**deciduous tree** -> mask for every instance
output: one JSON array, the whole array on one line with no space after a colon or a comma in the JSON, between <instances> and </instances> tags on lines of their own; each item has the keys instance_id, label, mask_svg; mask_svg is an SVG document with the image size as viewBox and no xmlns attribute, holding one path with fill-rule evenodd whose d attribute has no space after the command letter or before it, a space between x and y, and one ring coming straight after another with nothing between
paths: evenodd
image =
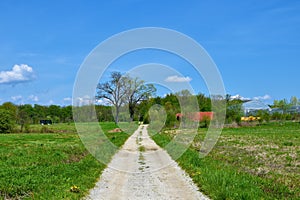
<instances>
[{"instance_id":1,"label":"deciduous tree","mask_svg":"<svg viewBox=\"0 0 300 200\"><path fill-rule=\"evenodd\" d=\"M110 77L111 79L110 81L103 83L99 83L97 87L97 92L96 99L103 99L103 98L109 101L115 108L115 122L118 123L119 121L119 117L120 109L125 100L125 95L127 94L126 87L126 82L124 78L121 74L120 72L112 72Z\"/></svg>"},{"instance_id":2,"label":"deciduous tree","mask_svg":"<svg viewBox=\"0 0 300 200\"><path fill-rule=\"evenodd\" d=\"M143 101L147 100L156 93L156 89L153 84L145 84L145 82L136 77L137 78L132 78L128 76L126 77L125 78L125 85L126 89L125 102L128 103L130 118L132 120L133 120L135 111L137 104L141 103Z\"/></svg>"}]
</instances>

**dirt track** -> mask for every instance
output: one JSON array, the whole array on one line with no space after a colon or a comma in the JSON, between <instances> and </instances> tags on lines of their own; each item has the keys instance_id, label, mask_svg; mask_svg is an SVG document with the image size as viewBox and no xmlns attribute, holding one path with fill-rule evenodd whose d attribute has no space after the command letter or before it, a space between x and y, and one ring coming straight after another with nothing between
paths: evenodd
<instances>
[{"instance_id":1,"label":"dirt track","mask_svg":"<svg viewBox=\"0 0 300 200\"><path fill-rule=\"evenodd\" d=\"M111 162L103 172L95 187L91 190L87 199L118 200L135 200L139 199L144 200L154 200L158 199L162 200L185 199L191 200L194 199L209 199L200 193L192 181L170 156L153 141L149 136L147 132L147 126L140 126L130 138L126 142L123 147L113 158Z\"/></svg>"}]
</instances>

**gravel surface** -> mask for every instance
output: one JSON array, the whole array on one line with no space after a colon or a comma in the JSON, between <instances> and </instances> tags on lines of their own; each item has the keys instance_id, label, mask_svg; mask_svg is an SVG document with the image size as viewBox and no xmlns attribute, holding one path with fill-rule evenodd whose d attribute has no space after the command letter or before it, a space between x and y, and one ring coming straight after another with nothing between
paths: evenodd
<instances>
[{"instance_id":1,"label":"gravel surface","mask_svg":"<svg viewBox=\"0 0 300 200\"><path fill-rule=\"evenodd\" d=\"M154 200L158 199L162 200L185 199L189 200L198 199L209 199L198 191L197 186L193 183L191 179L164 150L159 147L148 135L146 125L141 125L135 132L126 142L118 153L115 154L108 166L103 172L99 180L94 188L90 192L86 199L117 200Z\"/></svg>"}]
</instances>

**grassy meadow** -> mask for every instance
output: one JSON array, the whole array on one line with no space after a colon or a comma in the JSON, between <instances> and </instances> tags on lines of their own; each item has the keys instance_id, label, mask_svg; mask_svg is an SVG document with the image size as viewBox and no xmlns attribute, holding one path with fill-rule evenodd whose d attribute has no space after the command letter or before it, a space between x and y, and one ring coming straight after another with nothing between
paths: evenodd
<instances>
[{"instance_id":1,"label":"grassy meadow","mask_svg":"<svg viewBox=\"0 0 300 200\"><path fill-rule=\"evenodd\" d=\"M300 123L274 123L270 124L253 127L229 128L224 129L214 149L207 157L200 159L198 152L206 132L206 129L200 129L192 145L177 161L182 168L191 176L202 192L206 194L213 199L300 199ZM168 131L170 130L154 135L153 138L160 146L164 146L176 135L176 131Z\"/></svg>"},{"instance_id":2,"label":"grassy meadow","mask_svg":"<svg viewBox=\"0 0 300 200\"><path fill-rule=\"evenodd\" d=\"M0 199L79 199L86 195L89 189L93 187L105 166L88 153L76 132L74 124L55 124L50 126L33 125L30 128L33 133L13 134L0 134ZM129 135L125 133L110 133L109 131L117 127L114 123L101 123L101 126L107 136L116 146L120 146L125 142Z\"/></svg>"},{"instance_id":3,"label":"grassy meadow","mask_svg":"<svg viewBox=\"0 0 300 200\"><path fill-rule=\"evenodd\" d=\"M207 157L200 159L198 154L201 144L206 133L206 129L200 129L191 146L177 161L182 168L190 175L203 193L214 199L300 199L300 123L274 123L253 127L225 128L222 133L214 149ZM50 126L30 125L30 133L14 134L0 134L0 199L79 199L85 196L94 185L103 170L106 166L95 159L85 148L76 132L74 124L55 124ZM119 147L124 143L129 136L129 132L133 132L138 126L128 126L127 133L109 132L118 127L112 122L100 124L106 135L113 144ZM177 134L175 130L164 130L160 133L152 136L156 143L163 147ZM122 127L127 126L122 123Z\"/></svg>"}]
</instances>

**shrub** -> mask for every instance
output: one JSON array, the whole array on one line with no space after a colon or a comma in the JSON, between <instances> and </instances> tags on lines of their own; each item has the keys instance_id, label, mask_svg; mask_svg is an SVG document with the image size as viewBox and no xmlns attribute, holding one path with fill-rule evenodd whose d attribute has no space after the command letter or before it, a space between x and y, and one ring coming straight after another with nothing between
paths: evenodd
<instances>
[{"instance_id":1,"label":"shrub","mask_svg":"<svg viewBox=\"0 0 300 200\"><path fill-rule=\"evenodd\" d=\"M0 133L11 133L15 125L14 115L10 112L4 109L0 109Z\"/></svg>"},{"instance_id":2,"label":"shrub","mask_svg":"<svg viewBox=\"0 0 300 200\"><path fill-rule=\"evenodd\" d=\"M201 129L202 128L208 128L210 124L210 120L211 121L209 117L208 116L204 116L202 120L201 120L199 125Z\"/></svg>"},{"instance_id":3,"label":"shrub","mask_svg":"<svg viewBox=\"0 0 300 200\"><path fill-rule=\"evenodd\" d=\"M40 131L42 133L53 133L54 131L46 126L47 125L43 125Z\"/></svg>"}]
</instances>

